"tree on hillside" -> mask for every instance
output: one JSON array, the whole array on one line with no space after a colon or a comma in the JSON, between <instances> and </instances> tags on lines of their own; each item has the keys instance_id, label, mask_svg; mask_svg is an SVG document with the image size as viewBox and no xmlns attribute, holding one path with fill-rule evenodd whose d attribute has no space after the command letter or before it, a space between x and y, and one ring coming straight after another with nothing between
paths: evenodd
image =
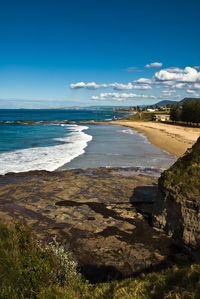
<instances>
[{"instance_id":1,"label":"tree on hillside","mask_svg":"<svg viewBox=\"0 0 200 299\"><path fill-rule=\"evenodd\" d=\"M177 105L173 105L170 110L170 119L173 121L181 121L182 115L182 110L180 105L176 104Z\"/></svg>"},{"instance_id":2,"label":"tree on hillside","mask_svg":"<svg viewBox=\"0 0 200 299\"><path fill-rule=\"evenodd\" d=\"M190 99L186 101L185 101L182 106L182 120L188 123L200 123L200 102L198 101L190 100Z\"/></svg>"}]
</instances>

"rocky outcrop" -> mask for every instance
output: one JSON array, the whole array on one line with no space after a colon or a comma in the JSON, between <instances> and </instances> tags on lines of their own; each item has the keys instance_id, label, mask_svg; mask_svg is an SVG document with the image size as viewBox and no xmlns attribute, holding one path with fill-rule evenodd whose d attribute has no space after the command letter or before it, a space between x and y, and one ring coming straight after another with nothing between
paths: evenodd
<instances>
[{"instance_id":1,"label":"rocky outcrop","mask_svg":"<svg viewBox=\"0 0 200 299\"><path fill-rule=\"evenodd\" d=\"M178 243L186 245L195 249L200 248L200 137L192 148L187 151L184 156L178 159L176 163L167 170L162 173L158 183L159 187L160 195L155 206L155 211L153 217L153 223L155 227L163 229L177 241Z\"/></svg>"}]
</instances>

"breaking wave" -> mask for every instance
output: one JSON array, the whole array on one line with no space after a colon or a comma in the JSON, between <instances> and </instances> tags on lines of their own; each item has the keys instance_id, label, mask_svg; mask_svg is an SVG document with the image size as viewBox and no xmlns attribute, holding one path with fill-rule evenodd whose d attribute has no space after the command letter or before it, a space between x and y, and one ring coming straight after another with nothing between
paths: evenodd
<instances>
[{"instance_id":1,"label":"breaking wave","mask_svg":"<svg viewBox=\"0 0 200 299\"><path fill-rule=\"evenodd\" d=\"M85 126L75 125L61 125L67 127L65 128L70 130L63 138L59 138L53 139L62 143L62 144L45 147L37 147L25 149L16 150L11 152L5 152L0 155L0 174L5 174L11 172L21 172L35 170L42 170L53 171L77 157L85 152L85 148L87 147L87 143L92 140L92 136L83 132L89 128Z\"/></svg>"}]
</instances>

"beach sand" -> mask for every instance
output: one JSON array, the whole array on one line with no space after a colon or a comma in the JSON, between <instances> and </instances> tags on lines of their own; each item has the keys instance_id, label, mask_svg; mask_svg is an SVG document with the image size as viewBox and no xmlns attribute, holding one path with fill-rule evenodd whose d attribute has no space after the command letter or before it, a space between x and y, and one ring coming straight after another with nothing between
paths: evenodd
<instances>
[{"instance_id":1,"label":"beach sand","mask_svg":"<svg viewBox=\"0 0 200 299\"><path fill-rule=\"evenodd\" d=\"M110 121L109 124L120 125L130 127L141 133L145 135L151 143L177 157L179 157L183 155L187 149L191 147L195 143L197 139L200 135L200 128L196 128L173 125L163 123L151 122L136 122L125 120L121 120L119 121Z\"/></svg>"}]
</instances>

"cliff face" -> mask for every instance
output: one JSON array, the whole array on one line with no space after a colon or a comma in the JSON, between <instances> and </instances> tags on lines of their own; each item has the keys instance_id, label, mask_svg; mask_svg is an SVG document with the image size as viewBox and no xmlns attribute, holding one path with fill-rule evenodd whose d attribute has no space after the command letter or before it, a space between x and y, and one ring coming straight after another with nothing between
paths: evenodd
<instances>
[{"instance_id":1,"label":"cliff face","mask_svg":"<svg viewBox=\"0 0 200 299\"><path fill-rule=\"evenodd\" d=\"M159 180L159 189L160 195L156 207L156 211L153 216L153 224L158 228L164 229L170 235L178 242L183 243L193 248L200 248L200 136L192 148L187 151L184 156L178 159L173 166L172 166L167 170L163 172Z\"/></svg>"}]
</instances>

